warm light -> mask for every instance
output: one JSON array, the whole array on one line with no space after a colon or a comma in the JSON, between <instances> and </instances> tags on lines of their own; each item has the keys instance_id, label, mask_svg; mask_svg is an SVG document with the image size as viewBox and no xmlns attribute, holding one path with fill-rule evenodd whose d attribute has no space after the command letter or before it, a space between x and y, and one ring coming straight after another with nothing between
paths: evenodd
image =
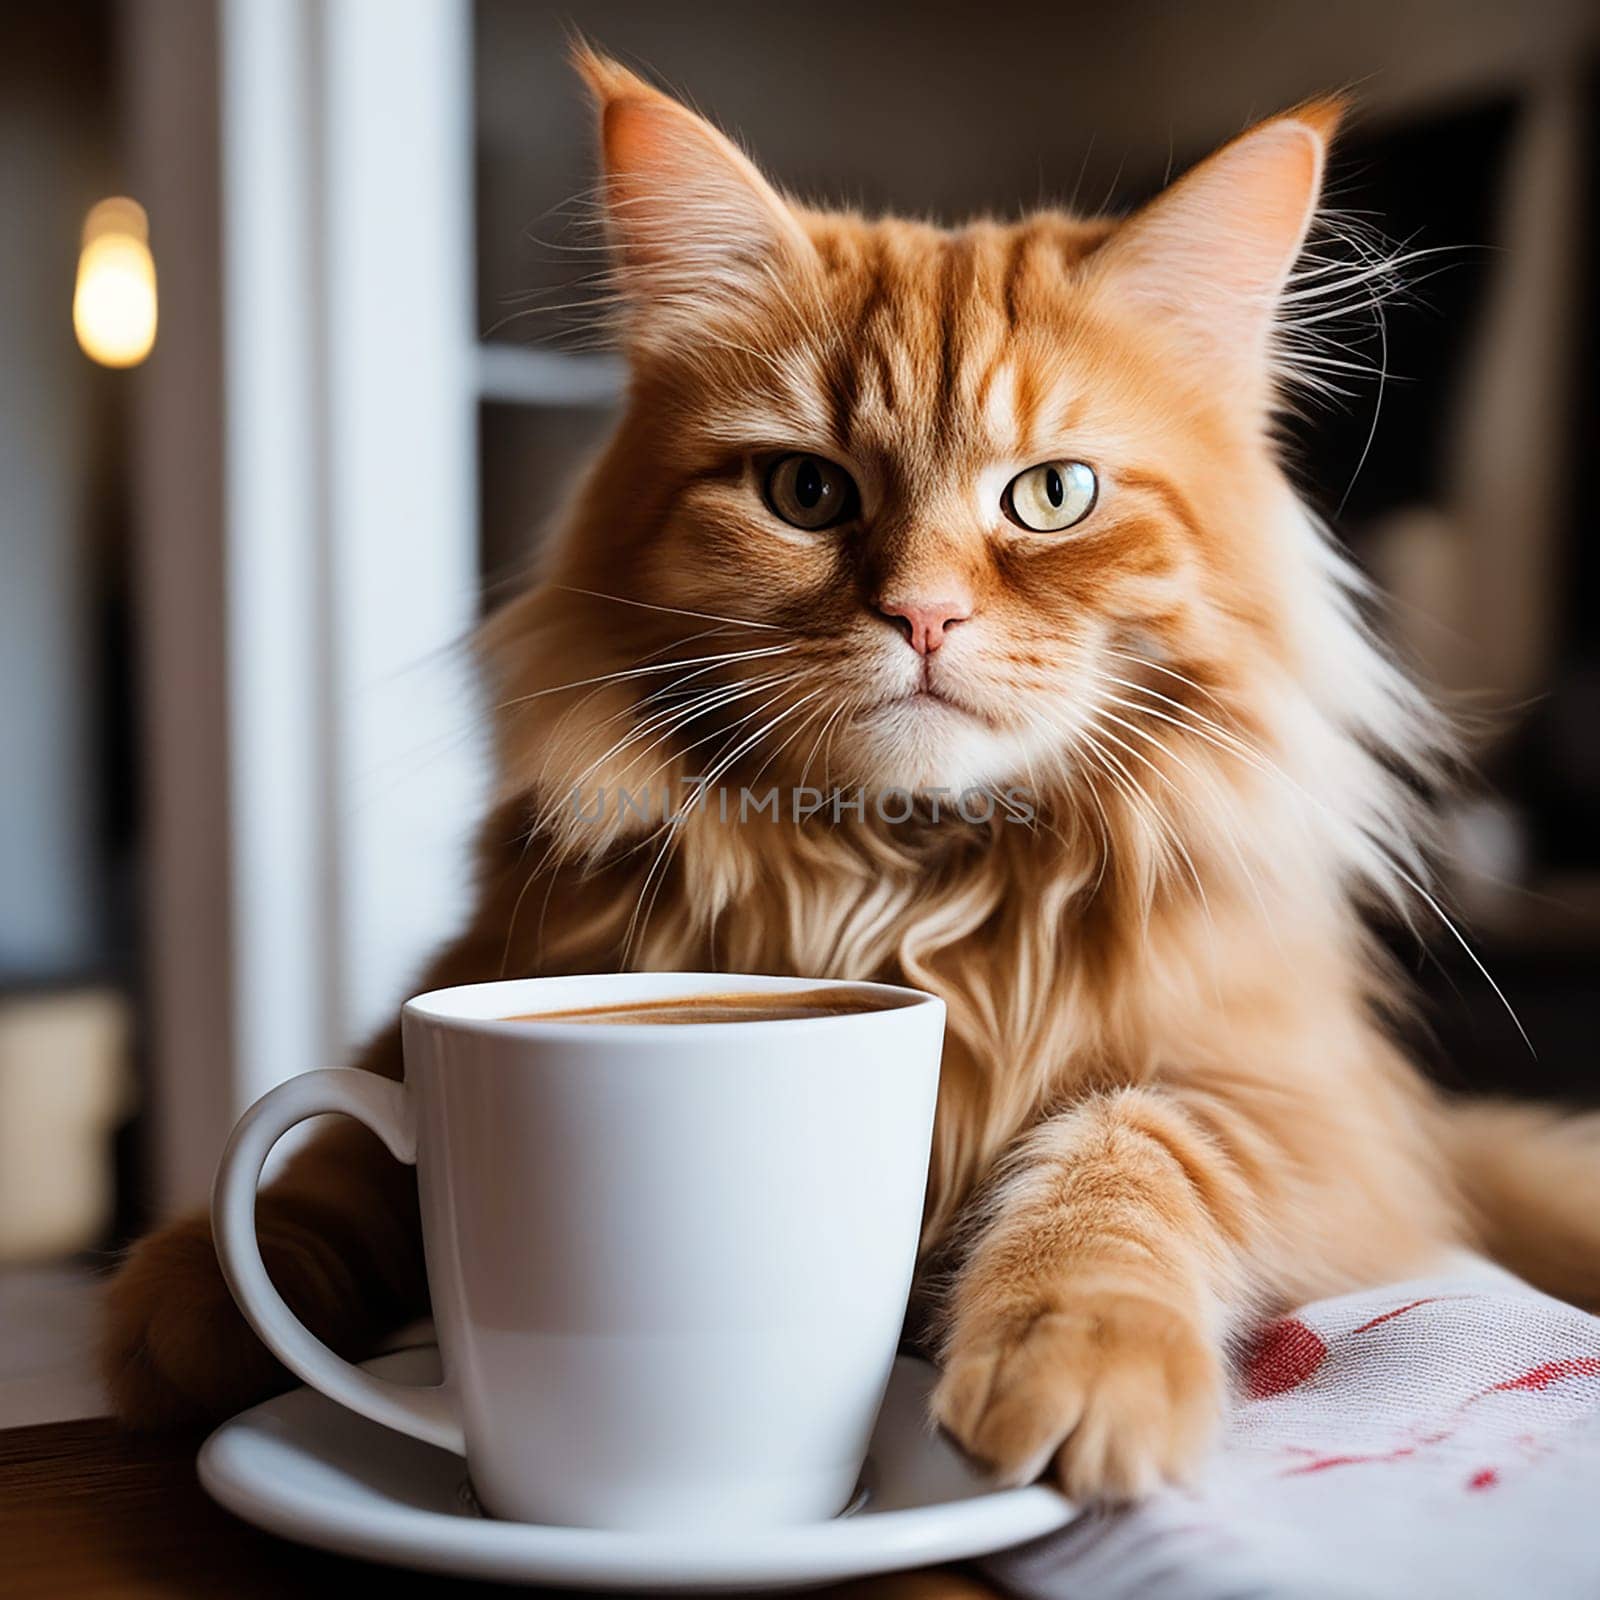
<instances>
[{"instance_id":1,"label":"warm light","mask_svg":"<svg viewBox=\"0 0 1600 1600\"><path fill-rule=\"evenodd\" d=\"M157 296L155 267L148 245L148 225L144 209L131 199L111 198L94 205L85 222L73 303L74 330L82 350L94 360L109 367L128 368L144 360L154 344L157 328Z\"/></svg>"}]
</instances>

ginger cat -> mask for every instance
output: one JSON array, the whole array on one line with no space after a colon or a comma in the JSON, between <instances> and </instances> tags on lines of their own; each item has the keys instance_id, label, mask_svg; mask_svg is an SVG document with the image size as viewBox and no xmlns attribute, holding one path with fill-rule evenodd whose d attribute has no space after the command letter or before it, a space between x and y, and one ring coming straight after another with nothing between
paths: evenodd
<instances>
[{"instance_id":1,"label":"ginger cat","mask_svg":"<svg viewBox=\"0 0 1600 1600\"><path fill-rule=\"evenodd\" d=\"M1299 310L1338 297L1341 272L1302 256L1339 107L1318 102L1252 127L1125 221L1049 212L955 229L796 206L705 121L609 60L578 52L599 111L617 319L633 373L625 411L532 584L487 626L484 654L498 712L499 798L481 833L481 897L470 930L428 970L422 985L630 966L887 978L941 993L950 1017L927 1216L927 1284L944 1374L933 1405L940 1424L1008 1483L1048 1472L1074 1497L1123 1498L1195 1469L1225 1400L1227 1339L1247 1319L1304 1298L1410 1271L1453 1242L1478 1242L1560 1294L1600 1300L1600 1178L1593 1127L1526 1110L1447 1106L1422 1082L1384 1027L1402 989L1362 917L1422 895L1427 824L1417 785L1438 775L1444 728L1360 620L1360 582L1289 487L1271 431ZM351 1125L308 1148L260 1199L262 1245L284 1293L314 1330L349 1355L425 1305L412 1176ZM144 1239L110 1287L105 1369L121 1414L145 1424L224 1414L283 1382L223 1288L203 1218ZM885 822L872 804L793 819L723 819L720 796L762 786L922 796L910 819ZM1011 786L1029 802L972 823L934 795ZM571 798L666 787L677 797L670 822ZM398 1031L371 1043L361 1064L399 1075Z\"/></svg>"}]
</instances>

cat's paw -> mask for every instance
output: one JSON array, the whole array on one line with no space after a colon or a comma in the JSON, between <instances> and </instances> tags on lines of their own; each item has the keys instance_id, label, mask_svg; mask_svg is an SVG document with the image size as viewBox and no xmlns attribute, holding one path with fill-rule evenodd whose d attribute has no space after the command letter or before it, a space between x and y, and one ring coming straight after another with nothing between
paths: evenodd
<instances>
[{"instance_id":1,"label":"cat's paw","mask_svg":"<svg viewBox=\"0 0 1600 1600\"><path fill-rule=\"evenodd\" d=\"M132 1426L150 1428L183 1426L216 1420L285 1384L286 1376L246 1324L222 1277L206 1217L196 1216L167 1225L137 1242L105 1289L100 1352L102 1374L116 1415Z\"/></svg>"},{"instance_id":2,"label":"cat's paw","mask_svg":"<svg viewBox=\"0 0 1600 1600\"><path fill-rule=\"evenodd\" d=\"M1163 1482L1184 1481L1202 1459L1220 1413L1224 1379L1220 1351L1198 1319L1151 1298L1118 1294L1068 1297L1027 1317L957 1332L931 1403L935 1419L967 1452L1007 1485L1030 1482L1046 1473L1076 1501L1121 1501L1141 1497Z\"/></svg>"},{"instance_id":3,"label":"cat's paw","mask_svg":"<svg viewBox=\"0 0 1600 1600\"><path fill-rule=\"evenodd\" d=\"M129 1425L146 1429L213 1423L288 1386L292 1379L247 1325L222 1277L207 1217L197 1215L169 1225L138 1241L106 1288L100 1352L102 1373L115 1413ZM267 1270L293 1310L322 1338L335 1345L348 1343L354 1294L348 1271L317 1232L281 1212L267 1196L258 1205L258 1235Z\"/></svg>"}]
</instances>

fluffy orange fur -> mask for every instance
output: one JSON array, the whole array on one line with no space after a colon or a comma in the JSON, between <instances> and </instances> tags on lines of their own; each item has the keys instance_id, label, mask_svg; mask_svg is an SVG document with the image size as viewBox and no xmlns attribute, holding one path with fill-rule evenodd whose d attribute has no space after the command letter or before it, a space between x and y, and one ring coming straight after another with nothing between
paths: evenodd
<instances>
[{"instance_id":1,"label":"fluffy orange fur","mask_svg":"<svg viewBox=\"0 0 1600 1600\"><path fill-rule=\"evenodd\" d=\"M1372 903L1403 909L1424 888L1426 825L1415 780L1437 773L1441 722L1364 629L1358 581L1290 489L1273 438L1287 314L1304 294L1294 268L1312 223L1337 105L1314 103L1250 129L1125 222L1048 213L951 230L793 205L710 125L610 61L580 54L600 112L616 305L633 375L625 411L531 586L489 624L484 649L498 714L500 796L482 834L480 903L471 928L429 971L428 984L632 966L898 979L943 995L950 1022L927 1210L925 1283L945 1372L933 1404L939 1422L1006 1481L1050 1471L1075 1496L1123 1497L1195 1468L1224 1398L1228 1336L1259 1310L1413 1269L1453 1242L1485 1240L1567 1292L1595 1290L1600 1182L1574 1155L1558 1193L1533 1159L1484 1161L1508 1119L1445 1108L1406 1062L1382 1022L1400 994L1365 925ZM269 1264L314 1328L347 1352L424 1296L411 1183L364 1135L346 1128L305 1152L260 1203ZM274 1371L228 1303L198 1221L145 1240L112 1286L106 1369L124 1415L150 1422L227 1409L273 1382ZM914 816L724 820L724 794L764 786L918 793ZM807 533L768 509L763 474L791 451L847 470L860 499L840 525ZM1059 459L1090 464L1099 496L1079 526L1040 534L1007 519L1005 485L1029 466ZM902 597L958 598L966 615L924 653L895 619ZM935 794L977 786L1026 792L1028 814L969 823ZM614 805L589 818L572 795L669 790L667 822ZM363 1064L398 1075L398 1037L387 1032ZM1529 1121L1518 1147L1591 1137ZM1533 1221L1560 1246L1517 1252Z\"/></svg>"}]
</instances>

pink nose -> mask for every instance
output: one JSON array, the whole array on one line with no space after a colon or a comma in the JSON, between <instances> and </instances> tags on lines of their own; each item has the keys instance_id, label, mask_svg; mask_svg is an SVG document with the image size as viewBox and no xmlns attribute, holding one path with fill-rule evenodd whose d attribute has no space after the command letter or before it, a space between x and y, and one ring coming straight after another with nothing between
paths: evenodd
<instances>
[{"instance_id":1,"label":"pink nose","mask_svg":"<svg viewBox=\"0 0 1600 1600\"><path fill-rule=\"evenodd\" d=\"M947 631L972 615L971 602L965 599L909 600L884 598L876 601L876 609L900 627L915 650L922 655L930 654L941 646Z\"/></svg>"}]
</instances>

